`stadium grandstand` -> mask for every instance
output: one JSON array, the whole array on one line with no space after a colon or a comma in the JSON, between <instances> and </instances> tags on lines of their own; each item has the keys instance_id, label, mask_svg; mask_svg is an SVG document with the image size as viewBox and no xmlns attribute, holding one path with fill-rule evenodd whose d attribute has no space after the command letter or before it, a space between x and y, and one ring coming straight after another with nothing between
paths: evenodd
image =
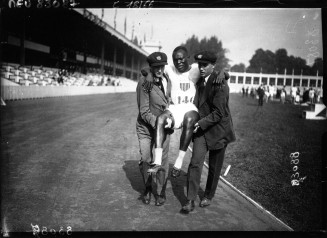
<instances>
[{"instance_id":1,"label":"stadium grandstand","mask_svg":"<svg viewBox=\"0 0 327 238\"><path fill-rule=\"evenodd\" d=\"M62 9L41 10L35 9L1 9L1 24L0 28L1 34L1 71L2 99L29 98L40 90L32 86L70 86L72 91L75 86L79 87L78 91L82 94L87 93L97 93L95 90L81 88L85 86L122 86L127 91L135 91L136 83L140 76L139 70L146 65L146 58L150 49L154 51L153 46L157 47L161 42L148 42L148 45L139 46L105 22L96 15L86 9ZM302 94L309 87L322 91L323 83L322 76L262 74L231 72L230 87L232 93L241 92L243 87L257 88L262 84L275 86L278 90L284 87L289 94L292 87L299 87ZM14 86L29 86L28 90L20 87L20 93L11 94L17 90ZM119 91L107 88L108 92ZM58 96L60 92L53 93ZM55 91L46 89L50 92Z\"/></svg>"},{"instance_id":2,"label":"stadium grandstand","mask_svg":"<svg viewBox=\"0 0 327 238\"><path fill-rule=\"evenodd\" d=\"M139 46L135 44L119 32L86 9L49 9L41 11L37 9L1 9L1 77L2 99L16 98L5 91L15 91L15 86L29 87L24 91L25 95L34 93L38 91L35 86L75 86L80 87L79 91L82 92L81 87L86 86L118 86L122 85L134 91L139 77L139 69L145 66L148 53Z\"/></svg>"}]
</instances>

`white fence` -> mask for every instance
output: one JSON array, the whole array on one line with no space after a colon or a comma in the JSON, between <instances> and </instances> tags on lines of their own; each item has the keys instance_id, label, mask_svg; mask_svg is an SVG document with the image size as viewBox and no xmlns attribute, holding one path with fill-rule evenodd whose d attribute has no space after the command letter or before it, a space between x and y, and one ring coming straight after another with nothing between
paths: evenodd
<instances>
[{"instance_id":1,"label":"white fence","mask_svg":"<svg viewBox=\"0 0 327 238\"><path fill-rule=\"evenodd\" d=\"M282 88L285 84L287 92L292 87L300 87L301 91L305 88L313 87L314 89L318 89L322 90L323 81L323 77L321 76L294 75L269 74L243 73L233 72L229 72L230 76L229 84L230 88L230 92L241 92L243 85L246 89L248 87L258 88L261 83L265 85L272 85L278 88Z\"/></svg>"},{"instance_id":2,"label":"white fence","mask_svg":"<svg viewBox=\"0 0 327 238\"><path fill-rule=\"evenodd\" d=\"M56 86L58 87L49 86L1 86L1 98L5 100L31 99L41 98L56 97L66 96L87 95L96 94L117 93L135 91L136 88L130 88L132 87L127 88L122 86L100 86L96 87L86 86Z\"/></svg>"},{"instance_id":3,"label":"white fence","mask_svg":"<svg viewBox=\"0 0 327 238\"><path fill-rule=\"evenodd\" d=\"M69 96L83 95L100 94L113 93L132 92L136 91L137 82L121 77L117 78L119 79L121 86L66 86L49 86L51 85L43 86L22 86L5 79L1 78L1 98L4 100L33 99L40 98L56 97Z\"/></svg>"}]
</instances>

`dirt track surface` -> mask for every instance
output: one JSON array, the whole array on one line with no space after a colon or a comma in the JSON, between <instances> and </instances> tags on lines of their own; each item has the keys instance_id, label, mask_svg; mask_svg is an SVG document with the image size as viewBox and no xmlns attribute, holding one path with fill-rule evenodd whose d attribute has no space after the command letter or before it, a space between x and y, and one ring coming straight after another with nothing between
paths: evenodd
<instances>
[{"instance_id":1,"label":"dirt track surface","mask_svg":"<svg viewBox=\"0 0 327 238\"><path fill-rule=\"evenodd\" d=\"M187 158L184 162L182 176L177 179L169 179L167 187L167 201L163 207L155 207L153 199L150 205L144 205L140 199L143 188L141 176L138 166L139 156L135 125L137 114L136 97L135 93L82 96L7 102L6 106L1 108L1 172L2 190L1 217L2 227L10 231L23 231L32 232L31 224L58 231L61 226L65 229L70 225L73 231L270 231L274 230L285 231L285 227L258 209L220 180L212 205L207 208L198 207L199 197L194 212L188 215L179 214L182 205L186 200L186 173L191 153L187 152ZM172 137L170 153L170 169L177 154L180 132L176 131ZM207 170L203 170L202 189L206 181Z\"/></svg>"}]
</instances>

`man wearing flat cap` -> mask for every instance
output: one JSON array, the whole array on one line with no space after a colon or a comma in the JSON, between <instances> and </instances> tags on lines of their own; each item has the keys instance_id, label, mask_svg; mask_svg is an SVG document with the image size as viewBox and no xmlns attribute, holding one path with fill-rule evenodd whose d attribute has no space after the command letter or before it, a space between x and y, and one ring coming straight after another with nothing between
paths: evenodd
<instances>
[{"instance_id":1,"label":"man wearing flat cap","mask_svg":"<svg viewBox=\"0 0 327 238\"><path fill-rule=\"evenodd\" d=\"M229 87L225 79L221 85L213 84L213 82L219 72L214 71L215 63L217 59L215 52L205 51L193 56L198 63L201 78L196 85L196 91L194 103L198 109L200 120L196 123L193 138L193 154L188 168L187 183L187 202L182 208L181 212L187 214L194 210L194 205L199 189L201 175L206 153L209 151L209 168L207 181L205 189L204 196L198 206L205 207L209 206L214 195L217 187L227 145L231 142L235 141L235 135L233 127L232 120L229 108Z\"/></svg>"},{"instance_id":2,"label":"man wearing flat cap","mask_svg":"<svg viewBox=\"0 0 327 238\"><path fill-rule=\"evenodd\" d=\"M155 197L155 205L160 206L164 204L166 199L165 192L165 188L168 175L169 164L168 163L168 152L169 148L170 134L167 135L163 144L162 169L155 174L150 174L146 172L148 170L152 161L152 149L154 145L154 136L157 118L168 106L168 101L170 96L171 86L171 82L168 76L164 73L165 65L167 65L167 55L161 52L154 52L147 57L147 61L150 67L150 73L146 76L142 76L139 81L137 87L137 103L139 112L136 124L136 128L139 144L141 158L139 165L145 186L145 190L142 195L142 199L145 204L149 204L151 199L151 193L153 193ZM153 88L151 92L144 90L143 85L147 77L154 82Z\"/></svg>"}]
</instances>

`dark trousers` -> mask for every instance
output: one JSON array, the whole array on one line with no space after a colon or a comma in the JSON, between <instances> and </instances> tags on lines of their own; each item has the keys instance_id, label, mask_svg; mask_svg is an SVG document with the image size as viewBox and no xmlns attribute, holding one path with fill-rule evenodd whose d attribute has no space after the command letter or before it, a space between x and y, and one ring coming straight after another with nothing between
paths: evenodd
<instances>
[{"instance_id":1,"label":"dark trousers","mask_svg":"<svg viewBox=\"0 0 327 238\"><path fill-rule=\"evenodd\" d=\"M159 171L154 175L150 176L147 172L153 159L153 155L152 151L154 146L154 139L150 137L140 136L138 133L139 144L141 159L139 163L139 168L142 175L144 184L147 189L151 187L152 191L155 195L165 195L165 192L168 175L169 166L169 162L168 157L169 147L170 135L167 135L166 139L164 142L163 147L162 162L162 166L165 171Z\"/></svg>"},{"instance_id":2,"label":"dark trousers","mask_svg":"<svg viewBox=\"0 0 327 238\"><path fill-rule=\"evenodd\" d=\"M259 106L263 106L263 97L259 96Z\"/></svg>"},{"instance_id":3,"label":"dark trousers","mask_svg":"<svg viewBox=\"0 0 327 238\"><path fill-rule=\"evenodd\" d=\"M195 200L199 190L202 171L206 153L208 152L208 147L204 136L201 136L194 139L193 148L193 154L188 168L187 183L187 200ZM209 169L205 191L204 196L209 199L213 198L217 187L222 166L224 159L225 152L226 146L224 148L216 150L209 150Z\"/></svg>"}]
</instances>

